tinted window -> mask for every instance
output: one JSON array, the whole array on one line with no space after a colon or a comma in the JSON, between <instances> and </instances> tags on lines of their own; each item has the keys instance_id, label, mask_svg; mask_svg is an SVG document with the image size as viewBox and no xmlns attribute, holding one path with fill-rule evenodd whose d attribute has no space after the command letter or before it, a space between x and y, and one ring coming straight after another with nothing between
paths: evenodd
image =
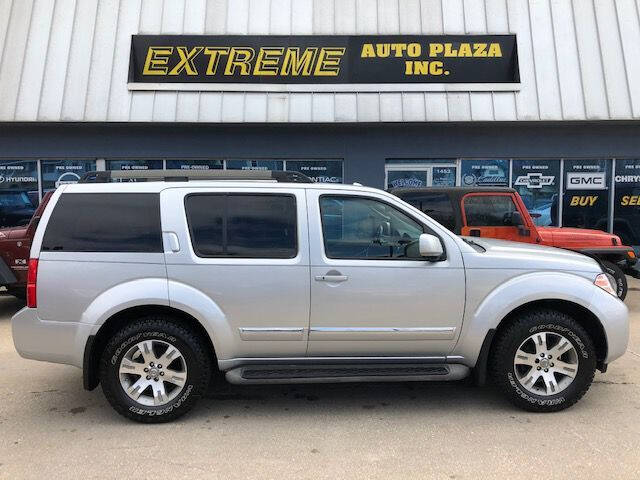
<instances>
[{"instance_id":1,"label":"tinted window","mask_svg":"<svg viewBox=\"0 0 640 480\"><path fill-rule=\"evenodd\" d=\"M331 258L374 259L407 258L420 258L418 247L418 238L424 231L422 225L388 204L371 199L354 197L322 196L320 202L325 250L326 255Z\"/></svg>"},{"instance_id":2,"label":"tinted window","mask_svg":"<svg viewBox=\"0 0 640 480\"><path fill-rule=\"evenodd\" d=\"M142 193L90 194L62 194L55 207L47 226L43 241L42 251L97 252L163 252L162 243L159 202L159 195Z\"/></svg>"},{"instance_id":3,"label":"tinted window","mask_svg":"<svg viewBox=\"0 0 640 480\"><path fill-rule=\"evenodd\" d=\"M464 202L464 206L467 226L512 226L513 213L517 211L516 207L510 195L474 195L465 197Z\"/></svg>"},{"instance_id":4,"label":"tinted window","mask_svg":"<svg viewBox=\"0 0 640 480\"><path fill-rule=\"evenodd\" d=\"M207 257L266 258L294 258L297 253L297 223L295 198L290 195L229 194L199 194L187 196L185 203L193 246L197 255Z\"/></svg>"},{"instance_id":5,"label":"tinted window","mask_svg":"<svg viewBox=\"0 0 640 480\"><path fill-rule=\"evenodd\" d=\"M404 197L399 195L403 200L417 208L450 230L455 230L455 217L452 204L448 195L444 193L430 193Z\"/></svg>"}]
</instances>

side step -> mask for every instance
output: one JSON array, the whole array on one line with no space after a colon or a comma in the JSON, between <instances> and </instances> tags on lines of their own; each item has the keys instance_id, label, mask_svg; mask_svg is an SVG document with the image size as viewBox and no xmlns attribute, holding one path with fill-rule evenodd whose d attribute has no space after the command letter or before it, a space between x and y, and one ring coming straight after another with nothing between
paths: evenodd
<instances>
[{"instance_id":1,"label":"side step","mask_svg":"<svg viewBox=\"0 0 640 480\"><path fill-rule=\"evenodd\" d=\"M466 377L470 373L470 369L464 365L454 364L386 364L364 365L360 364L352 365L255 365L238 367L226 372L226 379L232 384L270 384L368 382L423 381L446 381L459 380Z\"/></svg>"}]
</instances>

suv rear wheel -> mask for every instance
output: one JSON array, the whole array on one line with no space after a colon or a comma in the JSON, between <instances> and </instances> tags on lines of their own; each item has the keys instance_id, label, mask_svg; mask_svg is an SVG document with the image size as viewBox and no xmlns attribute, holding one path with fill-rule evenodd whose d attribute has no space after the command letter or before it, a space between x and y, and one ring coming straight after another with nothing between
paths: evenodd
<instances>
[{"instance_id":1,"label":"suv rear wheel","mask_svg":"<svg viewBox=\"0 0 640 480\"><path fill-rule=\"evenodd\" d=\"M552 412L567 408L577 402L588 390L595 374L596 362L595 350L592 341L585 331L574 319L563 313L551 310L536 310L522 314L500 333L495 342L490 361L490 371L493 380L512 403L526 410L538 412Z\"/></svg>"},{"instance_id":2,"label":"suv rear wheel","mask_svg":"<svg viewBox=\"0 0 640 480\"><path fill-rule=\"evenodd\" d=\"M108 401L117 412L130 419L147 423L157 423L170 421L188 412L206 391L211 374L211 362L204 343L200 337L189 329L179 325L170 317L155 315L134 321L116 333L107 344L103 352L100 363L100 377L103 391Z\"/></svg>"}]
</instances>

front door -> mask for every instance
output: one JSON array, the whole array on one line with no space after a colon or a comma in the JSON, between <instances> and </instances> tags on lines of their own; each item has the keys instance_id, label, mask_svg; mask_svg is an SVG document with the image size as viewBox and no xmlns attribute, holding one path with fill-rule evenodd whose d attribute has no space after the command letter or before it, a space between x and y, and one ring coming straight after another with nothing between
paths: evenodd
<instances>
[{"instance_id":1,"label":"front door","mask_svg":"<svg viewBox=\"0 0 640 480\"><path fill-rule=\"evenodd\" d=\"M471 236L502 239L513 241L531 243L535 242L535 226L530 223L530 216L525 212L521 212L512 193L467 193L461 200L462 222L461 235L466 236Z\"/></svg>"},{"instance_id":2,"label":"front door","mask_svg":"<svg viewBox=\"0 0 640 480\"><path fill-rule=\"evenodd\" d=\"M448 232L439 231L446 253L446 260L430 262L419 256L416 242L420 234L429 230L426 220L403 212L402 203L374 193L359 196L338 191L322 191L308 190L311 265L311 313L308 356L444 356L452 349L459 334L464 309L465 293L464 271L460 253L455 242Z\"/></svg>"}]
</instances>

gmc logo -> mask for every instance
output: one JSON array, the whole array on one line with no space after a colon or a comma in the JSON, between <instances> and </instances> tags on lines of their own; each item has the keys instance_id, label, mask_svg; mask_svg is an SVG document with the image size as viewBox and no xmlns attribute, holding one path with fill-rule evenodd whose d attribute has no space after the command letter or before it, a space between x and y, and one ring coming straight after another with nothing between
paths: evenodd
<instances>
[{"instance_id":1,"label":"gmc logo","mask_svg":"<svg viewBox=\"0 0 640 480\"><path fill-rule=\"evenodd\" d=\"M606 189L606 172L594 172L592 173L567 173L567 184L566 188L569 190L601 190Z\"/></svg>"}]
</instances>

